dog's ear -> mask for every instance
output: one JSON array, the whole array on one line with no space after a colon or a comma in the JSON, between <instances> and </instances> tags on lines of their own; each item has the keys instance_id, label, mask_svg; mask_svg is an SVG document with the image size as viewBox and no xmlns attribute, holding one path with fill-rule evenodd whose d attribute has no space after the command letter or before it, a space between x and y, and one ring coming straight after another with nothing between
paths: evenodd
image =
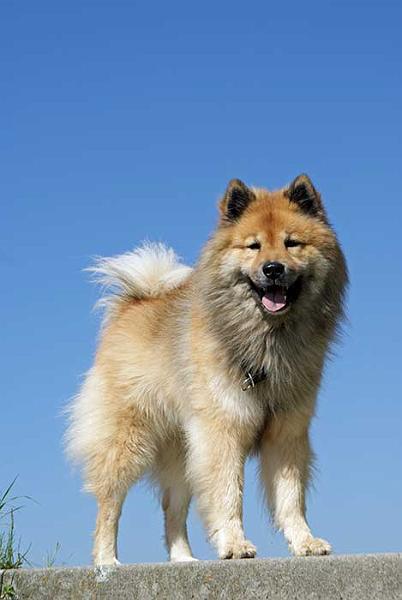
<instances>
[{"instance_id":1,"label":"dog's ear","mask_svg":"<svg viewBox=\"0 0 402 600\"><path fill-rule=\"evenodd\" d=\"M229 183L225 193L220 203L220 213L222 222L229 223L238 220L249 204L256 198L254 192L249 188L239 179L232 179Z\"/></svg>"},{"instance_id":2,"label":"dog's ear","mask_svg":"<svg viewBox=\"0 0 402 600\"><path fill-rule=\"evenodd\" d=\"M307 214L319 217L324 215L324 211L320 195L314 187L309 177L305 174L302 174L297 177L294 180L285 191L285 195L289 198L290 201L298 205L301 210Z\"/></svg>"}]
</instances>

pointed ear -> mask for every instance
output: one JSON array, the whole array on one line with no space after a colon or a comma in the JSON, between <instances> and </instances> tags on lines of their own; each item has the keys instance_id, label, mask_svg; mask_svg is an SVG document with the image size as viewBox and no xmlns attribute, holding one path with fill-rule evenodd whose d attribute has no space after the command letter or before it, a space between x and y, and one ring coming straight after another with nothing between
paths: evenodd
<instances>
[{"instance_id":1,"label":"pointed ear","mask_svg":"<svg viewBox=\"0 0 402 600\"><path fill-rule=\"evenodd\" d=\"M320 195L314 187L309 177L305 174L301 174L293 181L285 192L291 202L293 202L298 205L301 210L307 214L319 217L324 215L324 211Z\"/></svg>"},{"instance_id":2,"label":"pointed ear","mask_svg":"<svg viewBox=\"0 0 402 600\"><path fill-rule=\"evenodd\" d=\"M232 179L229 183L225 193L220 203L219 209L220 207L221 218L223 222L232 222L238 220L251 201L255 200L255 193L249 188L239 179Z\"/></svg>"}]
</instances>

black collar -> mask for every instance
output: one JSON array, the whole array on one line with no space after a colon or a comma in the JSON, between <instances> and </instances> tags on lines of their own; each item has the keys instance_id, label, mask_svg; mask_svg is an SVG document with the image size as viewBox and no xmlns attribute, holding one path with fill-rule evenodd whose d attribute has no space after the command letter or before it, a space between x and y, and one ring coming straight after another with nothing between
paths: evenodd
<instances>
[{"instance_id":1,"label":"black collar","mask_svg":"<svg viewBox=\"0 0 402 600\"><path fill-rule=\"evenodd\" d=\"M246 378L242 381L241 386L242 391L246 391L255 387L259 383L268 379L268 375L265 370L261 370L261 371L253 373L252 371L245 371Z\"/></svg>"}]
</instances>

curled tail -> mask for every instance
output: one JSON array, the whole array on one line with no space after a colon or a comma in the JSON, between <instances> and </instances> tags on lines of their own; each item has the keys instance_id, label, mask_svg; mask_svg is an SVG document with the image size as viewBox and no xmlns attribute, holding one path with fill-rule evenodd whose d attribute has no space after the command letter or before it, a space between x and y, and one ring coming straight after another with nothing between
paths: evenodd
<instances>
[{"instance_id":1,"label":"curled tail","mask_svg":"<svg viewBox=\"0 0 402 600\"><path fill-rule=\"evenodd\" d=\"M173 250L160 243L152 243L148 242L130 252L114 257L100 257L95 260L95 264L87 269L93 276L94 281L100 284L110 292L99 301L97 305L104 306L107 310L107 317L123 300L154 298L178 287L187 279L193 269L181 263Z\"/></svg>"}]
</instances>

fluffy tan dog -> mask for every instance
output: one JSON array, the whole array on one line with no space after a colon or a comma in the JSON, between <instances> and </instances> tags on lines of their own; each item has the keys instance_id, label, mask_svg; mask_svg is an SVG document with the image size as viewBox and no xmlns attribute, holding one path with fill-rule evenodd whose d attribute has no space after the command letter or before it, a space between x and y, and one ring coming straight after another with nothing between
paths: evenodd
<instances>
[{"instance_id":1,"label":"fluffy tan dog","mask_svg":"<svg viewBox=\"0 0 402 600\"><path fill-rule=\"evenodd\" d=\"M336 237L329 224L318 192L306 175L298 176L290 186L278 191L249 188L239 180L231 181L220 204L220 222L193 270L179 263L173 251L160 245L147 245L120 257L100 259L93 269L102 283L111 286L112 294L106 299L106 317L95 362L71 408L71 421L67 436L68 454L83 463L86 489L96 495L98 510L93 557L96 564L117 564L117 525L128 488L146 474L160 486L165 517L166 541L171 561L193 560L186 529L186 518L190 501L193 494L210 539L221 558L254 558L256 547L245 538L242 522L243 463L251 453L259 454L261 474L273 518L295 555L329 554L330 544L313 536L305 520L305 494L312 458L309 440L309 425L314 412L325 356L342 314L342 303L347 276L344 258Z\"/></svg>"}]
</instances>

